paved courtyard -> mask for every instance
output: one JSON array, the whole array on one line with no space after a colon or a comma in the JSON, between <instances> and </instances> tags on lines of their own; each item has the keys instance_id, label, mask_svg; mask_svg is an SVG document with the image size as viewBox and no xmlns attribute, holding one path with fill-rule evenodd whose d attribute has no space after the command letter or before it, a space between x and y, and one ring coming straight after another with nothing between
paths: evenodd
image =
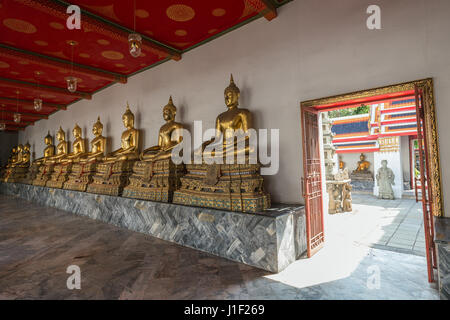
<instances>
[{"instance_id":1,"label":"paved courtyard","mask_svg":"<svg viewBox=\"0 0 450 320\"><path fill-rule=\"evenodd\" d=\"M410 199L406 198L393 200L382 200L370 195L353 194L353 212L333 215L328 215L327 219L328 225L328 229L340 229L348 233L347 237L353 237L355 243L363 244L375 248L425 256L425 245L423 219L422 206L421 202L416 203L415 199Z\"/></svg>"}]
</instances>

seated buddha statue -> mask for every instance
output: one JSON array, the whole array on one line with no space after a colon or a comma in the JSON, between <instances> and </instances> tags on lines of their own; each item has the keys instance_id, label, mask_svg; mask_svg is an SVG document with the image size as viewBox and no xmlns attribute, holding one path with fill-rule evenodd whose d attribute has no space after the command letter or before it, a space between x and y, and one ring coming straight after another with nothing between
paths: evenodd
<instances>
[{"instance_id":1,"label":"seated buddha statue","mask_svg":"<svg viewBox=\"0 0 450 320\"><path fill-rule=\"evenodd\" d=\"M24 145L20 144L15 148L11 161L4 174L3 179L4 182L16 182L15 179L16 174L18 170L21 166L23 162L23 146Z\"/></svg>"},{"instance_id":2,"label":"seated buddha statue","mask_svg":"<svg viewBox=\"0 0 450 320\"><path fill-rule=\"evenodd\" d=\"M126 129L122 134L121 139L121 148L118 149L107 155L103 160L105 162L111 162L129 160L136 160L139 156L138 152L139 132L138 130L134 128L134 114L131 112L127 102L127 108L125 112L122 117L123 123Z\"/></svg>"},{"instance_id":3,"label":"seated buddha statue","mask_svg":"<svg viewBox=\"0 0 450 320\"><path fill-rule=\"evenodd\" d=\"M203 159L214 157L225 157L229 153L235 156L242 154L248 155L255 150L248 144L249 136L247 134L249 129L253 128L252 116L249 110L245 109L239 108L240 91L234 82L233 76L231 74L229 87L228 85L224 92L225 103L228 110L220 114L216 119L216 137L203 143L201 148L197 149L195 152L195 157L199 157L199 154L203 154ZM236 132L243 134L242 138L238 136L238 139L233 139ZM240 142L243 142L244 148L240 148ZM204 149L209 145L210 152Z\"/></svg>"},{"instance_id":4,"label":"seated buddha statue","mask_svg":"<svg viewBox=\"0 0 450 320\"><path fill-rule=\"evenodd\" d=\"M11 150L11 151L6 168L8 168L12 166L13 164L17 162L18 153L17 148L18 147L13 147Z\"/></svg>"},{"instance_id":5,"label":"seated buddha statue","mask_svg":"<svg viewBox=\"0 0 450 320\"><path fill-rule=\"evenodd\" d=\"M11 166L13 167L21 165L23 160L23 145L21 144L20 143L17 147L16 152L16 156L13 160Z\"/></svg>"},{"instance_id":6,"label":"seated buddha statue","mask_svg":"<svg viewBox=\"0 0 450 320\"><path fill-rule=\"evenodd\" d=\"M53 138L49 131L47 135L44 139L46 146L43 152L44 156L35 160L32 165L28 179L28 183L38 186L45 186L52 173L54 168L54 164L49 161L55 154L55 147L53 143Z\"/></svg>"},{"instance_id":7,"label":"seated buddha statue","mask_svg":"<svg viewBox=\"0 0 450 320\"><path fill-rule=\"evenodd\" d=\"M103 159L104 157L104 153L106 149L106 138L102 135L103 129L103 125L100 120L100 117L98 117L97 121L93 126L92 133L93 133L95 137L94 138L91 142L91 152L89 152L86 156L86 157L81 160L79 160L83 163L93 161L99 161Z\"/></svg>"},{"instance_id":8,"label":"seated buddha statue","mask_svg":"<svg viewBox=\"0 0 450 320\"><path fill-rule=\"evenodd\" d=\"M256 155L254 148L250 143L249 134L253 126L251 111L239 107L240 92L231 75L229 86L224 90L225 103L228 109L216 118L215 137L209 141L202 144L201 148L194 151L194 164L186 164L186 175L181 178L181 187L174 192L173 203L246 212L257 212L262 211L270 207L270 195L264 190L262 177L260 173L260 165L256 160L253 164L250 160L251 154ZM225 164L217 163L216 160L226 158ZM229 154L233 156L233 163L227 162ZM244 164L239 161L240 154L245 159ZM200 163L196 163L200 156L204 160ZM234 157L238 157L238 162L234 162ZM207 160L213 158L213 163Z\"/></svg>"},{"instance_id":9,"label":"seated buddha statue","mask_svg":"<svg viewBox=\"0 0 450 320\"><path fill-rule=\"evenodd\" d=\"M25 167L29 167L31 158L31 154L30 149L31 149L31 145L27 142L23 147L22 154L22 160L20 166Z\"/></svg>"},{"instance_id":10,"label":"seated buddha statue","mask_svg":"<svg viewBox=\"0 0 450 320\"><path fill-rule=\"evenodd\" d=\"M93 181L93 177L96 173L97 163L103 159L106 146L106 138L102 136L103 125L100 121L100 116L97 121L93 126L92 131L95 137L91 142L91 151L83 155L79 160L79 161L72 166L72 170L67 182L64 184L63 188L66 189L80 191L86 191L88 185Z\"/></svg>"},{"instance_id":11,"label":"seated buddha statue","mask_svg":"<svg viewBox=\"0 0 450 320\"><path fill-rule=\"evenodd\" d=\"M66 182L71 171L73 159L75 159L78 154L70 153L69 155L69 150L68 143L65 139L65 133L61 127L57 133L57 138L59 142L56 148L57 152L55 156L44 162L47 164L54 164L53 171L49 180L47 181L46 186L52 188L62 188L65 182ZM76 127L73 132L78 134L82 130Z\"/></svg>"},{"instance_id":12,"label":"seated buddha statue","mask_svg":"<svg viewBox=\"0 0 450 320\"><path fill-rule=\"evenodd\" d=\"M163 109L163 117L166 122L159 130L158 140L158 144L147 149L142 152L139 159L146 161L152 161L170 158L172 149L182 141L182 136L179 134L176 140L172 140L172 134L177 130L181 130L185 127L183 125L175 121L176 112L177 110L173 103L172 97L171 96L168 103Z\"/></svg>"},{"instance_id":13,"label":"seated buddha statue","mask_svg":"<svg viewBox=\"0 0 450 320\"><path fill-rule=\"evenodd\" d=\"M101 163L98 163L96 169L96 173L93 178L93 182L89 184L87 190L88 192L111 195L118 196L122 194L123 189L128 183L128 179L132 171L133 165L139 158L139 131L134 128L134 115L129 108L129 107L127 102L127 108L121 119L126 129L122 134L121 139L121 147L104 157Z\"/></svg>"},{"instance_id":14,"label":"seated buddha statue","mask_svg":"<svg viewBox=\"0 0 450 320\"><path fill-rule=\"evenodd\" d=\"M56 135L57 139L59 142L57 146L56 147L56 155L49 157L45 159L45 164L54 164L60 162L67 157L68 153L68 142L66 141L65 134L61 127L60 127Z\"/></svg>"},{"instance_id":15,"label":"seated buddha statue","mask_svg":"<svg viewBox=\"0 0 450 320\"><path fill-rule=\"evenodd\" d=\"M34 163L41 164L47 159L48 159L54 156L55 154L55 147L53 143L53 138L50 134L50 132L49 131L47 135L44 139L46 146L43 153L43 157L39 158L34 160Z\"/></svg>"},{"instance_id":16,"label":"seated buddha statue","mask_svg":"<svg viewBox=\"0 0 450 320\"><path fill-rule=\"evenodd\" d=\"M68 154L67 157L63 160L60 162L78 162L82 157L86 155L85 141L82 137L82 130L77 123L72 132L75 139L73 143L73 152Z\"/></svg>"},{"instance_id":17,"label":"seated buddha statue","mask_svg":"<svg viewBox=\"0 0 450 320\"><path fill-rule=\"evenodd\" d=\"M141 161L137 161L134 165L132 174L129 179L131 183L123 190L123 196L125 197L149 200L155 201L170 202L173 196L173 192L180 184L180 178L183 174L184 170L184 165L180 164L177 165L172 162L171 157L172 150L182 141L182 135L177 132L185 127L180 123L175 122L176 109L171 96L168 103L163 109L163 117L166 122L159 130L158 140L158 144L143 151L140 156Z\"/></svg>"},{"instance_id":18,"label":"seated buddha statue","mask_svg":"<svg viewBox=\"0 0 450 320\"><path fill-rule=\"evenodd\" d=\"M358 161L358 165L356 171L357 172L366 172L368 171L370 166L370 162L369 162L365 160L365 156L362 152L360 156L360 161Z\"/></svg>"}]
</instances>

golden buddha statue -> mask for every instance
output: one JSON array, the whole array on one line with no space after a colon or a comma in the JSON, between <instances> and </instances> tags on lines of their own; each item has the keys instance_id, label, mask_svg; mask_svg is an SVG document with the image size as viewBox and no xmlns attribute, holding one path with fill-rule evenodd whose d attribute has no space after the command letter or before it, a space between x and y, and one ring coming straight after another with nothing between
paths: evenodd
<instances>
[{"instance_id":1,"label":"golden buddha statue","mask_svg":"<svg viewBox=\"0 0 450 320\"><path fill-rule=\"evenodd\" d=\"M28 143L25 145L19 144L15 149L15 154L11 161L11 165L7 168L3 177L3 181L12 183L19 182L24 179L28 171L30 163L30 146Z\"/></svg>"},{"instance_id":2,"label":"golden buddha statue","mask_svg":"<svg viewBox=\"0 0 450 320\"><path fill-rule=\"evenodd\" d=\"M50 132L49 131L47 135L44 139L45 145L46 143L46 147L44 150L44 156L40 158L36 159L35 159L34 163L42 164L45 160L50 158L54 156L55 154L55 147L53 143L53 138L50 134Z\"/></svg>"},{"instance_id":3,"label":"golden buddha statue","mask_svg":"<svg viewBox=\"0 0 450 320\"><path fill-rule=\"evenodd\" d=\"M203 143L202 147L194 152L196 160L202 155L203 162L199 164L186 164L187 174L181 178L181 188L174 192L174 203L224 209L233 211L254 212L262 211L270 207L270 195L264 191L263 179L260 173L260 163L251 164L249 160L250 155L255 151L249 142L249 131L252 127L252 116L249 110L239 108L240 91L231 76L229 86L224 90L225 103L228 109L226 112L220 114L216 119L216 138ZM227 158L228 153L233 155L233 164L209 164L207 159L216 158L213 160ZM245 161L241 164L234 161L237 156L242 155ZM235 139L236 131L242 133ZM218 139L221 135L224 139Z\"/></svg>"},{"instance_id":4,"label":"golden buddha statue","mask_svg":"<svg viewBox=\"0 0 450 320\"><path fill-rule=\"evenodd\" d=\"M18 154L17 146L12 148L10 156L8 160L8 163L6 167L7 168L11 167L11 166L17 162Z\"/></svg>"},{"instance_id":5,"label":"golden buddha statue","mask_svg":"<svg viewBox=\"0 0 450 320\"><path fill-rule=\"evenodd\" d=\"M202 147L195 151L195 155L197 158L201 154L203 154L203 159L215 157L225 157L229 151L230 153L235 156L242 153L248 156L253 150L253 147L248 144L249 136L247 134L249 130L253 128L252 116L249 110L240 108L239 109L240 89L235 85L233 77L231 74L230 79L230 83L224 92L225 103L228 110L220 114L216 119L216 137L207 142L203 143ZM215 144L215 150L209 151L205 151L205 147L213 144L216 139L220 142ZM243 138L234 139L235 132L239 132L243 134ZM239 148L239 141L244 139L244 148ZM219 145L222 141L223 146L219 146Z\"/></svg>"},{"instance_id":6,"label":"golden buddha statue","mask_svg":"<svg viewBox=\"0 0 450 320\"><path fill-rule=\"evenodd\" d=\"M139 135L139 131L134 128L134 114L130 110L127 102L127 107L126 112L122 115L123 124L127 130L122 133L121 140L121 148L111 153L104 158L104 162L112 162L130 160L134 160L138 159L139 153L138 154Z\"/></svg>"},{"instance_id":7,"label":"golden buddha statue","mask_svg":"<svg viewBox=\"0 0 450 320\"><path fill-rule=\"evenodd\" d=\"M96 172L97 163L103 159L106 148L106 138L102 136L103 129L103 125L100 121L100 117L98 117L97 122L94 123L92 131L95 137L91 142L91 152L84 154L82 158L79 159L78 163L75 163L72 168L72 172L68 180L64 185L64 189L80 191L86 191L88 185L93 181L93 177Z\"/></svg>"},{"instance_id":8,"label":"golden buddha statue","mask_svg":"<svg viewBox=\"0 0 450 320\"><path fill-rule=\"evenodd\" d=\"M57 146L56 147L56 155L49 157L45 159L45 164L54 164L66 158L68 154L68 143L65 139L65 134L64 130L60 127L56 135L57 139L59 142Z\"/></svg>"},{"instance_id":9,"label":"golden buddha statue","mask_svg":"<svg viewBox=\"0 0 450 320\"><path fill-rule=\"evenodd\" d=\"M67 155L66 159L61 161L66 162L79 162L82 157L86 155L86 152L85 141L82 137L82 130L77 123L72 132L75 139L73 143L73 152Z\"/></svg>"},{"instance_id":10,"label":"golden buddha statue","mask_svg":"<svg viewBox=\"0 0 450 320\"><path fill-rule=\"evenodd\" d=\"M46 146L44 150L44 156L35 160L31 168L30 173L28 177L28 183L38 186L45 186L52 173L54 168L54 164L49 160L54 157L55 153L55 147L53 143L53 138L50 134L50 131L44 139ZM36 167L38 172L36 174L33 178L34 171L35 173Z\"/></svg>"},{"instance_id":11,"label":"golden buddha statue","mask_svg":"<svg viewBox=\"0 0 450 320\"><path fill-rule=\"evenodd\" d=\"M368 171L370 166L370 162L369 162L365 160L365 156L362 152L360 156L360 161L358 161L358 165L356 171L357 172L366 172Z\"/></svg>"},{"instance_id":12,"label":"golden buddha statue","mask_svg":"<svg viewBox=\"0 0 450 320\"><path fill-rule=\"evenodd\" d=\"M342 161L342 157L340 155L339 157L339 169L343 170L345 167L345 163Z\"/></svg>"},{"instance_id":13,"label":"golden buddha statue","mask_svg":"<svg viewBox=\"0 0 450 320\"><path fill-rule=\"evenodd\" d=\"M119 196L122 194L123 189L128 183L128 179L132 171L132 167L139 157L139 131L134 128L134 115L131 111L127 102L127 108L122 117L123 123L126 129L122 134L121 139L121 147L108 155L102 159L102 163L98 163L96 173L93 178L93 182L88 186L87 191L89 192L96 193Z\"/></svg>"},{"instance_id":14,"label":"golden buddha statue","mask_svg":"<svg viewBox=\"0 0 450 320\"><path fill-rule=\"evenodd\" d=\"M49 180L47 181L46 186L52 188L62 188L65 182L66 182L71 171L73 159L77 158L78 154L72 153L69 154L69 147L65 137L65 133L60 126L60 128L57 133L57 138L59 142L56 148L57 154L45 162L47 164L54 164L53 172ZM81 135L81 129L77 125L73 131L74 134Z\"/></svg>"},{"instance_id":15,"label":"golden buddha statue","mask_svg":"<svg viewBox=\"0 0 450 320\"><path fill-rule=\"evenodd\" d=\"M166 122L159 130L158 140L158 144L143 151L140 156L141 161L137 161L134 165L132 174L129 179L131 183L123 190L123 196L125 197L166 202L171 202L174 190L180 186L180 178L184 172L184 164L175 165L171 159L171 153L174 147L182 142L182 135L177 132L185 127L180 123L175 122L176 109L171 96L168 103L163 109L163 117Z\"/></svg>"}]
</instances>

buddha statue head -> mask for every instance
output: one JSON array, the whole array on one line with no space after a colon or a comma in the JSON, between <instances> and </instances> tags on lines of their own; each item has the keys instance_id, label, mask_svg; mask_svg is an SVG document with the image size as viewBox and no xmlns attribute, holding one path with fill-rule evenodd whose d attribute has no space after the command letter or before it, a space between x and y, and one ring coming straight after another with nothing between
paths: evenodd
<instances>
[{"instance_id":1,"label":"buddha statue head","mask_svg":"<svg viewBox=\"0 0 450 320\"><path fill-rule=\"evenodd\" d=\"M361 162L364 162L365 160L365 155L362 153L361 152L360 158Z\"/></svg>"},{"instance_id":2,"label":"buddha statue head","mask_svg":"<svg viewBox=\"0 0 450 320\"><path fill-rule=\"evenodd\" d=\"M82 133L82 129L80 128L78 124L77 123L72 132L74 137L77 139L81 138Z\"/></svg>"},{"instance_id":3,"label":"buddha statue head","mask_svg":"<svg viewBox=\"0 0 450 320\"><path fill-rule=\"evenodd\" d=\"M230 78L230 82L229 86L225 89L224 94L225 98L225 102L228 108L234 108L238 106L239 104L240 92L239 88L235 85L234 80L232 74L231 74Z\"/></svg>"},{"instance_id":4,"label":"buddha statue head","mask_svg":"<svg viewBox=\"0 0 450 320\"><path fill-rule=\"evenodd\" d=\"M45 144L48 145L48 146L53 144L53 137L51 136L49 130L48 133L46 137L44 139Z\"/></svg>"},{"instance_id":5,"label":"buddha statue head","mask_svg":"<svg viewBox=\"0 0 450 320\"><path fill-rule=\"evenodd\" d=\"M122 118L124 126L128 129L130 129L134 128L134 115L129 108L128 101L127 103L127 107L126 111L123 115Z\"/></svg>"},{"instance_id":6,"label":"buddha statue head","mask_svg":"<svg viewBox=\"0 0 450 320\"><path fill-rule=\"evenodd\" d=\"M97 137L101 135L102 135L103 128L103 124L100 121L100 117L98 117L97 122L93 125L93 129L92 130L93 134Z\"/></svg>"},{"instance_id":7,"label":"buddha statue head","mask_svg":"<svg viewBox=\"0 0 450 320\"><path fill-rule=\"evenodd\" d=\"M17 147L13 147L11 151L11 154L16 154L17 152Z\"/></svg>"},{"instance_id":8,"label":"buddha statue head","mask_svg":"<svg viewBox=\"0 0 450 320\"><path fill-rule=\"evenodd\" d=\"M61 127L60 127L56 135L58 141L62 142L65 141L65 133Z\"/></svg>"},{"instance_id":9,"label":"buddha statue head","mask_svg":"<svg viewBox=\"0 0 450 320\"><path fill-rule=\"evenodd\" d=\"M176 107L173 103L172 96L170 96L168 104L163 108L163 116L165 121L169 122L174 120L176 115L176 111L177 111Z\"/></svg>"},{"instance_id":10,"label":"buddha statue head","mask_svg":"<svg viewBox=\"0 0 450 320\"><path fill-rule=\"evenodd\" d=\"M24 151L29 152L31 147L31 146L28 142L24 145L23 149Z\"/></svg>"},{"instance_id":11,"label":"buddha statue head","mask_svg":"<svg viewBox=\"0 0 450 320\"><path fill-rule=\"evenodd\" d=\"M20 143L17 147L17 153L19 153L23 151L23 145L21 144Z\"/></svg>"}]
</instances>

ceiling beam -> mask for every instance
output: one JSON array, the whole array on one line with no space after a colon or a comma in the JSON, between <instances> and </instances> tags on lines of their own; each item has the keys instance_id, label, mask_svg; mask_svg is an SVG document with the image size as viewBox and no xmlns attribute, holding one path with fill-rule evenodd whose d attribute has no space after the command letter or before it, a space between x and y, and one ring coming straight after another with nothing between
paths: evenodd
<instances>
[{"instance_id":1,"label":"ceiling beam","mask_svg":"<svg viewBox=\"0 0 450 320\"><path fill-rule=\"evenodd\" d=\"M11 125L23 127L22 126L34 125L34 122L26 121L22 121L19 123L17 123L11 120L4 119L0 119L0 123L3 123L7 125Z\"/></svg>"},{"instance_id":2,"label":"ceiling beam","mask_svg":"<svg viewBox=\"0 0 450 320\"><path fill-rule=\"evenodd\" d=\"M260 14L262 15L269 21L277 17L277 10L275 6L271 0L247 0L250 5Z\"/></svg>"},{"instance_id":3,"label":"ceiling beam","mask_svg":"<svg viewBox=\"0 0 450 320\"><path fill-rule=\"evenodd\" d=\"M21 127L15 126L7 125L4 131L20 131L18 130L22 131L25 130L25 127Z\"/></svg>"},{"instance_id":4,"label":"ceiling beam","mask_svg":"<svg viewBox=\"0 0 450 320\"><path fill-rule=\"evenodd\" d=\"M55 67L70 70L72 65L70 61L65 60L22 49L13 47L0 43L0 57L3 57L15 59L19 58L32 63L37 63L43 66ZM90 76L94 76L100 79L121 83L127 83L127 76L97 68L80 64L73 62L73 71L80 74Z\"/></svg>"},{"instance_id":5,"label":"ceiling beam","mask_svg":"<svg viewBox=\"0 0 450 320\"><path fill-rule=\"evenodd\" d=\"M34 102L32 100L16 99L4 97L0 97L0 105L5 104L10 104L15 106L17 102L22 106L34 106ZM54 108L60 110L67 110L67 106L65 105L64 105L45 102L42 103L43 107L49 107Z\"/></svg>"},{"instance_id":6,"label":"ceiling beam","mask_svg":"<svg viewBox=\"0 0 450 320\"><path fill-rule=\"evenodd\" d=\"M35 89L47 93L54 93L67 96L86 99L91 100L93 96L89 93L77 91L73 93L69 92L67 89L63 88L50 86L46 85L34 83L18 80L0 77L0 85L3 84L16 89L21 89L19 88L28 89Z\"/></svg>"},{"instance_id":7,"label":"ceiling beam","mask_svg":"<svg viewBox=\"0 0 450 320\"><path fill-rule=\"evenodd\" d=\"M30 117L35 117L39 119L48 119L48 115L45 115L37 113L33 113L17 112L23 116ZM1 113L8 114L13 114L17 113L16 111L12 111L3 109L0 109L0 115Z\"/></svg>"},{"instance_id":8,"label":"ceiling beam","mask_svg":"<svg viewBox=\"0 0 450 320\"><path fill-rule=\"evenodd\" d=\"M114 39L120 38L121 41L128 43L128 35L136 32L119 24L104 18L82 8L80 8L81 14L81 20L84 26L86 26L90 29L96 30ZM181 51L160 42L140 33L143 40L143 46L145 47L157 55L167 58L168 57L177 61L181 59ZM21 0L25 5L28 2L33 2L34 7L39 6L49 8L51 12L55 13L55 4L58 5L59 12L64 18L68 17L66 10L71 3L60 0L26 0L28 1Z\"/></svg>"}]
</instances>

